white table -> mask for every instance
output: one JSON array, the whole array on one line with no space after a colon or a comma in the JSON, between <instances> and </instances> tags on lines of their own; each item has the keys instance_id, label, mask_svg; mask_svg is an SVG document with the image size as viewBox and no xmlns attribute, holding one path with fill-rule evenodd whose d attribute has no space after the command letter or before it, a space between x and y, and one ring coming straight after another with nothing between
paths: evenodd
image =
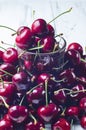
<instances>
[{"instance_id":1,"label":"white table","mask_svg":"<svg viewBox=\"0 0 86 130\"><path fill-rule=\"evenodd\" d=\"M56 30L56 34L63 33L65 38L67 41L67 45L72 42L76 42L80 43L85 49L86 43L86 0L42 0L13 0L15 1L9 0L0 0L0 25L5 25L13 28L16 29L20 26L23 25L27 25L30 27L34 19L39 18L43 18L48 22L62 12L69 9L71 7L73 8L71 12L68 14L66 14L58 19L55 20L52 24ZM13 33L12 32L6 29L1 29L0 27L0 41L4 41L4 42L12 44L14 43L14 38L16 37L12 37L9 35ZM83 129L79 126L73 126L72 130L81 130ZM34 17L33 14L34 10L35 12Z\"/></svg>"}]
</instances>

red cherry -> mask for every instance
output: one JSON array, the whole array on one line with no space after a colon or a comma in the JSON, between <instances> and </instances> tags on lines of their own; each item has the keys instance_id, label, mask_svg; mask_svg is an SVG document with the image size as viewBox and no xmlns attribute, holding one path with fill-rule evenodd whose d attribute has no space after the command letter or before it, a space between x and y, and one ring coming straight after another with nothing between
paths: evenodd
<instances>
[{"instance_id":1,"label":"red cherry","mask_svg":"<svg viewBox=\"0 0 86 130\"><path fill-rule=\"evenodd\" d=\"M3 54L3 61L7 63L16 64L18 61L18 53L16 49L14 48L8 48Z\"/></svg>"},{"instance_id":2,"label":"red cherry","mask_svg":"<svg viewBox=\"0 0 86 130\"><path fill-rule=\"evenodd\" d=\"M73 42L74 43L70 43L67 49L67 50L74 49L72 50L77 50L81 55L82 57L83 52L83 48L82 47L79 43Z\"/></svg>"},{"instance_id":3,"label":"red cherry","mask_svg":"<svg viewBox=\"0 0 86 130\"><path fill-rule=\"evenodd\" d=\"M3 51L0 50L0 62L4 61L3 60Z\"/></svg>"},{"instance_id":4,"label":"red cherry","mask_svg":"<svg viewBox=\"0 0 86 130\"><path fill-rule=\"evenodd\" d=\"M16 70L15 66L9 63L4 63L0 65L0 75L3 80L7 81L11 81L12 79L13 74L17 73L16 72Z\"/></svg>"},{"instance_id":5,"label":"red cherry","mask_svg":"<svg viewBox=\"0 0 86 130\"><path fill-rule=\"evenodd\" d=\"M69 123L66 119L62 118L61 118L54 124L53 125L53 129L51 130L70 130L71 128Z\"/></svg>"},{"instance_id":6,"label":"red cherry","mask_svg":"<svg viewBox=\"0 0 86 130\"><path fill-rule=\"evenodd\" d=\"M79 52L75 50L71 49L72 50L67 50L65 54L65 58L69 63L70 61L70 66L71 64L74 65L79 65L81 60L81 57Z\"/></svg>"},{"instance_id":7,"label":"red cherry","mask_svg":"<svg viewBox=\"0 0 86 130\"><path fill-rule=\"evenodd\" d=\"M52 52L56 41L55 40L52 36L48 36L44 38L43 38L40 43L42 46L43 44L43 48L41 49L44 53L51 52Z\"/></svg>"},{"instance_id":8,"label":"red cherry","mask_svg":"<svg viewBox=\"0 0 86 130\"><path fill-rule=\"evenodd\" d=\"M45 20L43 19L36 19L32 24L31 30L32 28L32 33L36 36L41 37L45 36L48 32L47 24Z\"/></svg>"},{"instance_id":9,"label":"red cherry","mask_svg":"<svg viewBox=\"0 0 86 130\"><path fill-rule=\"evenodd\" d=\"M82 128L86 129L86 116L84 116L80 119L80 123L82 127Z\"/></svg>"},{"instance_id":10,"label":"red cherry","mask_svg":"<svg viewBox=\"0 0 86 130\"><path fill-rule=\"evenodd\" d=\"M49 103L47 106L39 107L37 112L39 117L44 121L49 123L49 122L57 116L58 112L57 106L53 103Z\"/></svg>"},{"instance_id":11,"label":"red cherry","mask_svg":"<svg viewBox=\"0 0 86 130\"><path fill-rule=\"evenodd\" d=\"M53 36L54 38L55 32L55 31L52 25L51 24L47 24L48 30L48 34L49 36Z\"/></svg>"},{"instance_id":12,"label":"red cherry","mask_svg":"<svg viewBox=\"0 0 86 130\"><path fill-rule=\"evenodd\" d=\"M43 73L39 75L38 78L38 82L37 80L38 84L43 83L45 83L45 81L49 81L50 77L50 74L46 73Z\"/></svg>"},{"instance_id":13,"label":"red cherry","mask_svg":"<svg viewBox=\"0 0 86 130\"><path fill-rule=\"evenodd\" d=\"M21 71L13 75L12 80L12 81L17 87L17 91L20 92L26 92L29 88L30 90L31 85L30 87L31 83L30 85L31 81L30 78L27 74L26 72Z\"/></svg>"},{"instance_id":14,"label":"red cherry","mask_svg":"<svg viewBox=\"0 0 86 130\"><path fill-rule=\"evenodd\" d=\"M8 113L9 118L13 121L17 123L23 123L21 122L25 121L26 117L27 119L28 113L28 109L24 106L20 106L16 105L18 106L13 106L9 108Z\"/></svg>"},{"instance_id":15,"label":"red cherry","mask_svg":"<svg viewBox=\"0 0 86 130\"><path fill-rule=\"evenodd\" d=\"M26 123L25 130L42 130L44 127L44 125L40 122L37 121L36 123L32 122L29 122L27 125Z\"/></svg>"},{"instance_id":16,"label":"red cherry","mask_svg":"<svg viewBox=\"0 0 86 130\"><path fill-rule=\"evenodd\" d=\"M81 99L79 103L79 106L81 110L86 111L86 96L82 98Z\"/></svg>"},{"instance_id":17,"label":"red cherry","mask_svg":"<svg viewBox=\"0 0 86 130\"><path fill-rule=\"evenodd\" d=\"M31 31L29 27L25 26L21 26L17 31L18 34L17 35L15 41L16 41L16 45L20 48L22 49L26 49L30 48L30 47L32 43L33 36Z\"/></svg>"},{"instance_id":18,"label":"red cherry","mask_svg":"<svg viewBox=\"0 0 86 130\"><path fill-rule=\"evenodd\" d=\"M1 96L5 99L6 103L11 103L13 99L16 92L16 86L12 83L4 83L4 85L2 84L0 84L0 96ZM0 102L1 104L1 99Z\"/></svg>"},{"instance_id":19,"label":"red cherry","mask_svg":"<svg viewBox=\"0 0 86 130\"><path fill-rule=\"evenodd\" d=\"M14 130L13 127L12 123L10 121L2 119L0 122L0 130Z\"/></svg>"}]
</instances>

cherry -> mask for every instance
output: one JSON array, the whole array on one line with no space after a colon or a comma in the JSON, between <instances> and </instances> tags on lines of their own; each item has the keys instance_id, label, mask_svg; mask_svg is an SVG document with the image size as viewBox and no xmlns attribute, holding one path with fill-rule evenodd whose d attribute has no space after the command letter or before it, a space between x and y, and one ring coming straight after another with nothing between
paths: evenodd
<instances>
[{"instance_id":1,"label":"cherry","mask_svg":"<svg viewBox=\"0 0 86 130\"><path fill-rule=\"evenodd\" d=\"M71 49L72 50L68 50L65 52L65 56L66 62L67 60L70 64L70 67L72 63L73 66L78 65L79 65L81 60L81 57L79 52L75 50Z\"/></svg>"},{"instance_id":2,"label":"cherry","mask_svg":"<svg viewBox=\"0 0 86 130\"><path fill-rule=\"evenodd\" d=\"M70 92L70 96L73 100L78 101L83 97L86 95L84 90L85 90L84 86L80 84L76 84L78 85L73 86Z\"/></svg>"},{"instance_id":3,"label":"cherry","mask_svg":"<svg viewBox=\"0 0 86 130\"><path fill-rule=\"evenodd\" d=\"M53 51L56 40L51 36L46 36L48 37L43 38L40 43L42 46L43 44L43 48L41 50L44 52L42 53L52 52Z\"/></svg>"},{"instance_id":4,"label":"cherry","mask_svg":"<svg viewBox=\"0 0 86 130\"><path fill-rule=\"evenodd\" d=\"M69 119L70 118L71 122L73 120L74 121L78 120L79 116L79 110L78 106L71 106L67 108L65 112L65 116Z\"/></svg>"},{"instance_id":5,"label":"cherry","mask_svg":"<svg viewBox=\"0 0 86 130\"><path fill-rule=\"evenodd\" d=\"M26 120L26 119L28 115L28 109L24 106L14 105L16 106L11 106L8 110L8 115L10 119L14 122L19 123L21 123Z\"/></svg>"},{"instance_id":6,"label":"cherry","mask_svg":"<svg viewBox=\"0 0 86 130\"><path fill-rule=\"evenodd\" d=\"M0 121L0 130L13 130L13 126L11 122L7 120L3 119Z\"/></svg>"},{"instance_id":7,"label":"cherry","mask_svg":"<svg viewBox=\"0 0 86 130\"><path fill-rule=\"evenodd\" d=\"M48 30L48 34L49 36L53 36L54 38L55 32L55 31L52 25L51 24L47 24Z\"/></svg>"},{"instance_id":8,"label":"cherry","mask_svg":"<svg viewBox=\"0 0 86 130\"><path fill-rule=\"evenodd\" d=\"M80 110L84 111L85 113L86 111L86 96L82 98L81 97L79 104Z\"/></svg>"},{"instance_id":9,"label":"cherry","mask_svg":"<svg viewBox=\"0 0 86 130\"><path fill-rule=\"evenodd\" d=\"M34 108L38 108L39 106L44 104L45 102L45 93L44 86L40 86L42 85L39 86L32 91L32 92L27 94L27 99L28 103L31 103Z\"/></svg>"},{"instance_id":10,"label":"cherry","mask_svg":"<svg viewBox=\"0 0 86 130\"><path fill-rule=\"evenodd\" d=\"M33 65L32 61L25 60L24 63L25 69L28 69L26 70L31 71L33 66Z\"/></svg>"},{"instance_id":11,"label":"cherry","mask_svg":"<svg viewBox=\"0 0 86 130\"><path fill-rule=\"evenodd\" d=\"M32 24L32 25L31 29L33 34L36 36L41 37L45 36L48 32L48 29L47 24L45 20L40 18L41 19L36 19Z\"/></svg>"},{"instance_id":12,"label":"cherry","mask_svg":"<svg viewBox=\"0 0 86 130\"><path fill-rule=\"evenodd\" d=\"M50 79L50 74L46 73L43 73L38 76L38 81L37 79L38 84L43 83L45 83L45 81L49 81Z\"/></svg>"},{"instance_id":13,"label":"cherry","mask_svg":"<svg viewBox=\"0 0 86 130\"><path fill-rule=\"evenodd\" d=\"M40 117L40 120L41 118L44 122L48 122L48 123L54 119L58 114L59 113L57 107L54 103L49 103L48 105L39 107L37 112L39 117Z\"/></svg>"},{"instance_id":14,"label":"cherry","mask_svg":"<svg viewBox=\"0 0 86 130\"><path fill-rule=\"evenodd\" d=\"M77 50L81 55L82 57L83 52L83 48L82 47L79 43L73 42L74 43L70 43L67 49L67 50L74 49L72 50Z\"/></svg>"},{"instance_id":15,"label":"cherry","mask_svg":"<svg viewBox=\"0 0 86 130\"><path fill-rule=\"evenodd\" d=\"M36 123L34 122L29 122L27 125L26 123L25 130L44 130L44 126L41 122L37 121Z\"/></svg>"},{"instance_id":16,"label":"cherry","mask_svg":"<svg viewBox=\"0 0 86 130\"><path fill-rule=\"evenodd\" d=\"M62 84L66 86L67 88L67 86L71 86L71 84L74 84L76 80L76 76L73 70L74 69L69 69L71 68L67 69L66 69L59 74L59 79L62 80L63 78Z\"/></svg>"},{"instance_id":17,"label":"cherry","mask_svg":"<svg viewBox=\"0 0 86 130\"><path fill-rule=\"evenodd\" d=\"M12 80L13 73L14 75L16 73L16 69L15 66L9 63L4 63L0 65L0 75L3 80L8 81Z\"/></svg>"},{"instance_id":18,"label":"cherry","mask_svg":"<svg viewBox=\"0 0 86 130\"><path fill-rule=\"evenodd\" d=\"M9 63L14 64L18 63L18 53L16 49L14 48L8 48L5 52L4 50L3 56L3 60L5 63Z\"/></svg>"},{"instance_id":19,"label":"cherry","mask_svg":"<svg viewBox=\"0 0 86 130\"><path fill-rule=\"evenodd\" d=\"M58 104L65 104L67 97L64 89L60 90L59 88L58 90L54 91L53 98L53 102L57 103Z\"/></svg>"},{"instance_id":20,"label":"cherry","mask_svg":"<svg viewBox=\"0 0 86 130\"><path fill-rule=\"evenodd\" d=\"M82 128L86 129L86 116L84 116L80 119L80 123L82 127Z\"/></svg>"},{"instance_id":21,"label":"cherry","mask_svg":"<svg viewBox=\"0 0 86 130\"><path fill-rule=\"evenodd\" d=\"M70 124L66 119L62 118L60 118L57 122L53 124L52 130L70 130L71 129Z\"/></svg>"},{"instance_id":22,"label":"cherry","mask_svg":"<svg viewBox=\"0 0 86 130\"><path fill-rule=\"evenodd\" d=\"M17 31L17 35L15 41L16 41L16 45L20 48L22 49L26 49L30 48L33 40L33 35L29 27L25 26L21 26Z\"/></svg>"},{"instance_id":23,"label":"cherry","mask_svg":"<svg viewBox=\"0 0 86 130\"><path fill-rule=\"evenodd\" d=\"M4 51L0 50L0 62L4 61L3 60L3 52Z\"/></svg>"},{"instance_id":24,"label":"cherry","mask_svg":"<svg viewBox=\"0 0 86 130\"><path fill-rule=\"evenodd\" d=\"M5 84L0 84L0 96L1 96L5 99L6 103L11 103L13 101L15 93L16 93L16 86L12 83L3 83ZM0 99L0 104L2 102Z\"/></svg>"},{"instance_id":25,"label":"cherry","mask_svg":"<svg viewBox=\"0 0 86 130\"><path fill-rule=\"evenodd\" d=\"M29 76L28 76L26 72L22 71L18 72L17 73L13 75L12 80L12 82L16 85L17 89L18 92L22 92L23 93L30 89L31 85L31 81Z\"/></svg>"}]
</instances>

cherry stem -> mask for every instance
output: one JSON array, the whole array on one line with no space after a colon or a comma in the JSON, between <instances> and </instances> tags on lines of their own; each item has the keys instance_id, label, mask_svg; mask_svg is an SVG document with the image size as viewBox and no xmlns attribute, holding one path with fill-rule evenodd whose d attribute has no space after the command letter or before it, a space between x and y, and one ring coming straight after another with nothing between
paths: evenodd
<instances>
[{"instance_id":1,"label":"cherry stem","mask_svg":"<svg viewBox=\"0 0 86 130\"><path fill-rule=\"evenodd\" d=\"M62 111L61 116L65 116L66 107L65 109L64 107L63 113Z\"/></svg>"},{"instance_id":2,"label":"cherry stem","mask_svg":"<svg viewBox=\"0 0 86 130\"><path fill-rule=\"evenodd\" d=\"M72 8L71 6L71 8L64 12L60 14L50 21L49 24L55 20L59 17L67 13L71 12Z\"/></svg>"},{"instance_id":3,"label":"cherry stem","mask_svg":"<svg viewBox=\"0 0 86 130\"><path fill-rule=\"evenodd\" d=\"M82 61L86 63L86 60L81 58L81 62Z\"/></svg>"},{"instance_id":4,"label":"cherry stem","mask_svg":"<svg viewBox=\"0 0 86 130\"><path fill-rule=\"evenodd\" d=\"M59 80L55 80L55 78L52 78L50 79L57 83L63 82L65 79L66 78Z\"/></svg>"},{"instance_id":5,"label":"cherry stem","mask_svg":"<svg viewBox=\"0 0 86 130\"><path fill-rule=\"evenodd\" d=\"M38 48L38 46L33 48L27 49L30 51L40 49L44 47L44 45L40 45Z\"/></svg>"},{"instance_id":6,"label":"cherry stem","mask_svg":"<svg viewBox=\"0 0 86 130\"><path fill-rule=\"evenodd\" d=\"M48 104L48 80L45 80L45 95L46 107Z\"/></svg>"},{"instance_id":7,"label":"cherry stem","mask_svg":"<svg viewBox=\"0 0 86 130\"><path fill-rule=\"evenodd\" d=\"M82 92L86 92L85 88L84 90L78 90L76 91L72 90L71 89L69 93L66 93L67 95L74 94Z\"/></svg>"},{"instance_id":8,"label":"cherry stem","mask_svg":"<svg viewBox=\"0 0 86 130\"><path fill-rule=\"evenodd\" d=\"M6 43L2 41L1 42L1 43L6 45L14 47L14 45ZM4 48L3 47L3 49L4 49ZM5 50L6 50L6 49L5 48Z\"/></svg>"},{"instance_id":9,"label":"cherry stem","mask_svg":"<svg viewBox=\"0 0 86 130\"><path fill-rule=\"evenodd\" d=\"M9 29L10 30L15 32L17 31L11 28L6 26L0 25L0 27Z\"/></svg>"},{"instance_id":10,"label":"cherry stem","mask_svg":"<svg viewBox=\"0 0 86 130\"><path fill-rule=\"evenodd\" d=\"M25 96L23 96L19 104L21 106L24 100Z\"/></svg>"},{"instance_id":11,"label":"cherry stem","mask_svg":"<svg viewBox=\"0 0 86 130\"><path fill-rule=\"evenodd\" d=\"M1 72L3 72L8 75L13 76L12 74L4 70L0 69Z\"/></svg>"},{"instance_id":12,"label":"cherry stem","mask_svg":"<svg viewBox=\"0 0 86 130\"><path fill-rule=\"evenodd\" d=\"M37 124L37 121L35 117L30 113L30 117L34 120L34 124Z\"/></svg>"},{"instance_id":13,"label":"cherry stem","mask_svg":"<svg viewBox=\"0 0 86 130\"><path fill-rule=\"evenodd\" d=\"M67 91L71 91L72 90L65 88L61 88L63 89L60 89L56 91L54 91L54 94L56 94L61 91L63 90Z\"/></svg>"},{"instance_id":14,"label":"cherry stem","mask_svg":"<svg viewBox=\"0 0 86 130\"><path fill-rule=\"evenodd\" d=\"M55 37L59 37L63 36L63 33L59 33L61 34L58 34L54 37L57 38Z\"/></svg>"},{"instance_id":15,"label":"cherry stem","mask_svg":"<svg viewBox=\"0 0 86 130\"><path fill-rule=\"evenodd\" d=\"M0 48L4 50L5 51L7 50L3 47L1 45Z\"/></svg>"},{"instance_id":16,"label":"cherry stem","mask_svg":"<svg viewBox=\"0 0 86 130\"><path fill-rule=\"evenodd\" d=\"M0 97L4 104L7 109L9 109L9 105L8 105L5 100L1 95Z\"/></svg>"},{"instance_id":17,"label":"cherry stem","mask_svg":"<svg viewBox=\"0 0 86 130\"><path fill-rule=\"evenodd\" d=\"M37 85L28 91L27 90L26 95L31 93L33 90L41 85L43 85L43 83L41 83Z\"/></svg>"}]
</instances>

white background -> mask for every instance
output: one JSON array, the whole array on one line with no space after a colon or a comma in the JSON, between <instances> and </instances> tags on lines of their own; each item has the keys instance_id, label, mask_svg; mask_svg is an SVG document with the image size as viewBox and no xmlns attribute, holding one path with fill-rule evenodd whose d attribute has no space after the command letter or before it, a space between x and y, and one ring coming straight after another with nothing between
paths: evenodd
<instances>
[{"instance_id":1,"label":"white background","mask_svg":"<svg viewBox=\"0 0 86 130\"><path fill-rule=\"evenodd\" d=\"M26 25L30 27L31 27L31 23L37 18L43 18L48 22L62 12L66 11L67 10L71 7L73 8L71 12L69 14L65 14L65 15L55 20L52 24L54 27L56 31L56 34L63 33L65 38L67 42L67 45L72 42L76 42L80 43L83 47L83 49L85 48L86 44L86 0L0 0L0 25L5 25L13 28L16 30L20 27L18 26ZM3 41L10 44L14 44L15 41L14 40L15 37L10 36L13 32L3 28L0 28L0 45L2 40ZM82 130L80 126L76 126L72 129L75 130ZM34 16L33 13L33 12L35 12ZM3 46L6 47L6 45ZM85 54L85 51L84 52Z\"/></svg>"}]
</instances>

